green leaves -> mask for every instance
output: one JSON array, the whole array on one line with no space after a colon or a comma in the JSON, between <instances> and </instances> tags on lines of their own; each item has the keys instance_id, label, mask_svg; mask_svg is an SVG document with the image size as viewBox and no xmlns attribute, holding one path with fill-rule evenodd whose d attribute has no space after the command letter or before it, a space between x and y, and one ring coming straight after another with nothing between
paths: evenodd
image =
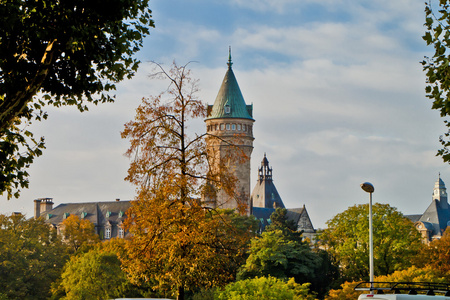
<instances>
[{"instance_id":1,"label":"green leaves","mask_svg":"<svg viewBox=\"0 0 450 300\"><path fill-rule=\"evenodd\" d=\"M9 198L18 196L17 188L28 187L28 173L24 170L43 149L43 142L32 141L32 134L27 136L31 141L31 145L20 138L20 131L15 123L20 119L24 124L28 121L46 119L46 114L41 111L45 105L53 105L57 107L64 105L74 105L82 112L87 110L87 103L99 103L110 102L115 99L108 92L115 90L115 84L126 78L132 78L138 67L139 61L133 57L142 46L144 37L149 34L149 28L154 26L147 0L119 0L109 1L107 6L100 0L80 1L64 1L44 0L36 1L13 0L1 2L0 7L0 68L0 134L2 155L0 163L0 193L7 192ZM25 147L25 155L18 151ZM33 110L41 112L33 115Z\"/></svg>"},{"instance_id":2,"label":"green leaves","mask_svg":"<svg viewBox=\"0 0 450 300\"><path fill-rule=\"evenodd\" d=\"M431 6L431 2L426 2L425 11L426 15L425 24L427 30L422 38L428 46L433 45L435 51L432 57L426 57L422 63L423 69L426 73L427 85L425 88L426 96L433 101L432 108L440 111L440 116L446 118L450 113L450 106L449 102L450 96L450 69L449 69L450 55L446 51L450 44L450 21L449 0L439 0L439 8L436 9ZM450 156L448 135L444 135L440 137L440 142L443 148L438 151L437 155L442 157L445 162L450 162ZM448 123L445 123L449 131L450 133L450 127Z\"/></svg>"},{"instance_id":3,"label":"green leaves","mask_svg":"<svg viewBox=\"0 0 450 300\"><path fill-rule=\"evenodd\" d=\"M369 211L368 204L354 206L339 214L327 222L328 228L323 231L319 238L322 244L340 265L344 280L356 281L357 280L367 280L369 272L368 270L369 254L369 224L368 217ZM406 218L394 208L386 204L381 204L377 203L373 205L373 219L374 245L375 275L386 275L411 265L411 258L414 257L421 245L419 234L411 221Z\"/></svg>"}]
</instances>

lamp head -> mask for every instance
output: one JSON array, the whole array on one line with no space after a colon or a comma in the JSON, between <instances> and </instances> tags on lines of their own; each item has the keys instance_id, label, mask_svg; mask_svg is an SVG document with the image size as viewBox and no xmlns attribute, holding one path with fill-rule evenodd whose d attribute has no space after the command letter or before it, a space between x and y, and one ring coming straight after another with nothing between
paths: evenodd
<instances>
[{"instance_id":1,"label":"lamp head","mask_svg":"<svg viewBox=\"0 0 450 300\"><path fill-rule=\"evenodd\" d=\"M374 192L374 186L369 182L365 182L361 184L361 187L365 192L372 193Z\"/></svg>"}]
</instances>

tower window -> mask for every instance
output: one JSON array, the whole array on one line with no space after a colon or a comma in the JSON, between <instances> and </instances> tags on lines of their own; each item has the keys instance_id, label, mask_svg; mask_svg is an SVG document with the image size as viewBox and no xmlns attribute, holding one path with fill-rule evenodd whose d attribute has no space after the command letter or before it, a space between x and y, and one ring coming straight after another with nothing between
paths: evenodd
<instances>
[{"instance_id":1,"label":"tower window","mask_svg":"<svg viewBox=\"0 0 450 300\"><path fill-rule=\"evenodd\" d=\"M225 124L221 123L223 124L220 124L220 130L224 130L225 128Z\"/></svg>"},{"instance_id":2,"label":"tower window","mask_svg":"<svg viewBox=\"0 0 450 300\"><path fill-rule=\"evenodd\" d=\"M230 124L226 124L226 130L230 130Z\"/></svg>"},{"instance_id":3,"label":"tower window","mask_svg":"<svg viewBox=\"0 0 450 300\"><path fill-rule=\"evenodd\" d=\"M243 131L246 131L246 126L247 125L243 124Z\"/></svg>"},{"instance_id":4,"label":"tower window","mask_svg":"<svg viewBox=\"0 0 450 300\"><path fill-rule=\"evenodd\" d=\"M215 124L215 129L217 132L218 128L218 124Z\"/></svg>"},{"instance_id":5,"label":"tower window","mask_svg":"<svg viewBox=\"0 0 450 300\"><path fill-rule=\"evenodd\" d=\"M241 129L241 124L237 124L237 130L240 131Z\"/></svg>"},{"instance_id":6,"label":"tower window","mask_svg":"<svg viewBox=\"0 0 450 300\"><path fill-rule=\"evenodd\" d=\"M236 130L236 124L232 124L232 130Z\"/></svg>"},{"instance_id":7,"label":"tower window","mask_svg":"<svg viewBox=\"0 0 450 300\"><path fill-rule=\"evenodd\" d=\"M230 105L226 104L228 105L225 105L224 110L225 108L225 114L230 114L231 112L231 110Z\"/></svg>"}]
</instances>

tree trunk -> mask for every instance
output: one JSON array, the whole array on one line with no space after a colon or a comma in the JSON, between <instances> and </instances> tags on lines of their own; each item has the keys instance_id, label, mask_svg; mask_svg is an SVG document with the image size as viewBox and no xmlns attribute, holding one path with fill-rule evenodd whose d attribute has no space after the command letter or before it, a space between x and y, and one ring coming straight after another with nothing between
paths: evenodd
<instances>
[{"instance_id":1,"label":"tree trunk","mask_svg":"<svg viewBox=\"0 0 450 300\"><path fill-rule=\"evenodd\" d=\"M178 291L177 300L183 300L185 299L184 294L185 291L183 286L179 286L178 289Z\"/></svg>"}]
</instances>

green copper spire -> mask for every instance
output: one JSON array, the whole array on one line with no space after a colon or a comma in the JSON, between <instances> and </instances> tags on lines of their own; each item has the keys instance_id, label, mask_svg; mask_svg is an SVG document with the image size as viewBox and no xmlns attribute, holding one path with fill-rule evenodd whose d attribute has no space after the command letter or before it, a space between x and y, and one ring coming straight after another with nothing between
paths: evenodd
<instances>
[{"instance_id":1,"label":"green copper spire","mask_svg":"<svg viewBox=\"0 0 450 300\"><path fill-rule=\"evenodd\" d=\"M246 105L238 84L231 67L232 66L231 55L231 46L229 49L228 69L226 73L213 106L208 105L208 115L207 119L226 118L240 118L253 120L252 115L252 105Z\"/></svg>"},{"instance_id":2,"label":"green copper spire","mask_svg":"<svg viewBox=\"0 0 450 300\"><path fill-rule=\"evenodd\" d=\"M231 53L231 46L229 46L229 56L228 63L227 64L230 69L231 67L233 63L232 64Z\"/></svg>"}]
</instances>

